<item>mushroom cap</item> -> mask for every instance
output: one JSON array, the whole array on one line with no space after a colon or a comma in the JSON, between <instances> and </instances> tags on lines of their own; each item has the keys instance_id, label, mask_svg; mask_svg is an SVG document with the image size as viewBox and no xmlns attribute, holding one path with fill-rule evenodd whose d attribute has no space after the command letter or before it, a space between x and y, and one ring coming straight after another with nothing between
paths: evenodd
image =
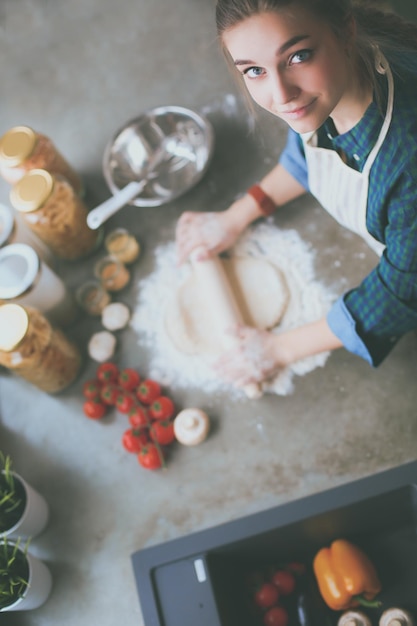
<instances>
[{"instance_id":1,"label":"mushroom cap","mask_svg":"<svg viewBox=\"0 0 417 626\"><path fill-rule=\"evenodd\" d=\"M92 335L88 344L88 352L91 358L99 362L104 362L110 359L114 354L116 346L116 339L114 335L107 331L101 331Z\"/></svg>"},{"instance_id":2,"label":"mushroom cap","mask_svg":"<svg viewBox=\"0 0 417 626\"><path fill-rule=\"evenodd\" d=\"M120 302L114 302L109 304L103 309L102 314L102 323L104 327L108 330L118 330L124 328L127 324L129 320L130 316L130 312L128 307L124 304Z\"/></svg>"},{"instance_id":3,"label":"mushroom cap","mask_svg":"<svg viewBox=\"0 0 417 626\"><path fill-rule=\"evenodd\" d=\"M347 611L339 618L337 626L372 626L370 619L361 611Z\"/></svg>"},{"instance_id":4,"label":"mushroom cap","mask_svg":"<svg viewBox=\"0 0 417 626\"><path fill-rule=\"evenodd\" d=\"M196 408L189 408L181 411L176 417L174 421L174 433L177 440L184 445L196 445L204 441L207 436L210 424L209 419L206 413L200 409Z\"/></svg>"},{"instance_id":5,"label":"mushroom cap","mask_svg":"<svg viewBox=\"0 0 417 626\"><path fill-rule=\"evenodd\" d=\"M385 611L381 616L379 624L382 626L414 626L414 621L412 615L407 611L400 608L390 608Z\"/></svg>"}]
</instances>

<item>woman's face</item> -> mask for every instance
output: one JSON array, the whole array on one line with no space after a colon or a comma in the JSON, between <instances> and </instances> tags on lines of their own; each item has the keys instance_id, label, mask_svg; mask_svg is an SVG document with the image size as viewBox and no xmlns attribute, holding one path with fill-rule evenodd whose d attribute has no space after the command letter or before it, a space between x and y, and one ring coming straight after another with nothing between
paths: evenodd
<instances>
[{"instance_id":1,"label":"woman's face","mask_svg":"<svg viewBox=\"0 0 417 626\"><path fill-rule=\"evenodd\" d=\"M297 132L302 133L315 130L323 124L326 119L346 102L351 86L351 74L346 51L346 42L338 38L327 23L320 20L304 9L259 14L246 19L224 33L223 41L244 81L251 96L260 106L281 118Z\"/></svg>"}]
</instances>

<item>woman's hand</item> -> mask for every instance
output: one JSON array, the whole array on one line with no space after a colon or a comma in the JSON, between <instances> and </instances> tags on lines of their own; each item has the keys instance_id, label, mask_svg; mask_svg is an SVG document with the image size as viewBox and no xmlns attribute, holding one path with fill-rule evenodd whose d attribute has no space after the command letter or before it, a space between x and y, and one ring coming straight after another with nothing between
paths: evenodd
<instances>
[{"instance_id":1,"label":"woman's hand","mask_svg":"<svg viewBox=\"0 0 417 626\"><path fill-rule=\"evenodd\" d=\"M286 365L286 357L283 350L280 350L278 336L268 331L242 325L238 325L229 331L230 337L236 342L236 346L226 352L215 362L214 367L221 378L240 387L244 387L253 383L258 383L270 378Z\"/></svg>"},{"instance_id":2,"label":"woman's hand","mask_svg":"<svg viewBox=\"0 0 417 626\"><path fill-rule=\"evenodd\" d=\"M253 383L258 383L271 378L281 369L299 360L319 353L338 349L343 345L339 338L329 328L326 318L322 318L314 322L278 334L242 325L238 325L229 331L231 336L235 342L235 346L223 354L217 361L214 366L219 375L226 380L240 387L244 387Z\"/></svg>"},{"instance_id":3,"label":"woman's hand","mask_svg":"<svg viewBox=\"0 0 417 626\"><path fill-rule=\"evenodd\" d=\"M250 223L259 218L264 216L259 205L251 195L245 194L224 211L217 213L211 212L207 213L189 212L184 212L178 221L176 235L178 264L180 265L186 261L193 250L200 247L202 250L198 257L199 260L204 260L214 255L219 254L233 245L240 235ZM278 163L260 183L265 192L271 197L277 207L288 202L305 193L305 189Z\"/></svg>"},{"instance_id":4,"label":"woman's hand","mask_svg":"<svg viewBox=\"0 0 417 626\"><path fill-rule=\"evenodd\" d=\"M197 248L202 248L201 253L198 257L198 260L204 260L214 255L219 253L232 246L240 234L240 230L229 223L228 215L225 211L221 213L207 212L208 213L187 212L183 213L178 222L176 232L177 249L178 263L181 264L188 259L192 251Z\"/></svg>"},{"instance_id":5,"label":"woman's hand","mask_svg":"<svg viewBox=\"0 0 417 626\"><path fill-rule=\"evenodd\" d=\"M220 212L210 212L206 213L190 212L183 213L178 222L176 232L178 265L180 265L187 260L194 249L201 248L201 253L197 256L198 260L204 260L220 253L234 245L240 235L250 223L261 216L259 207L254 199L247 194L233 203L227 210Z\"/></svg>"}]
</instances>

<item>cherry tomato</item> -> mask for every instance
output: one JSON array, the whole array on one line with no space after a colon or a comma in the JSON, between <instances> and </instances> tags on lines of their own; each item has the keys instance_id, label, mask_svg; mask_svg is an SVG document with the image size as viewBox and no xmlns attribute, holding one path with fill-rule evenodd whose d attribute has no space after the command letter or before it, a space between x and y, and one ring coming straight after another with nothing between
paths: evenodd
<instances>
[{"instance_id":1,"label":"cherry tomato","mask_svg":"<svg viewBox=\"0 0 417 626\"><path fill-rule=\"evenodd\" d=\"M97 379L92 379L86 381L83 385L83 394L85 398L90 399L98 398L100 396L101 384Z\"/></svg>"},{"instance_id":2,"label":"cherry tomato","mask_svg":"<svg viewBox=\"0 0 417 626\"><path fill-rule=\"evenodd\" d=\"M137 398L145 405L149 405L161 395L161 388L158 382L150 379L146 379L140 383L136 391Z\"/></svg>"},{"instance_id":3,"label":"cherry tomato","mask_svg":"<svg viewBox=\"0 0 417 626\"><path fill-rule=\"evenodd\" d=\"M264 616L264 622L265 626L287 626L289 621L288 614L285 608L281 606L274 606L267 611Z\"/></svg>"},{"instance_id":4,"label":"cherry tomato","mask_svg":"<svg viewBox=\"0 0 417 626\"><path fill-rule=\"evenodd\" d=\"M106 383L110 382L117 383L119 372L118 367L114 363L110 362L106 362L99 365L96 372L97 379L102 383Z\"/></svg>"},{"instance_id":5,"label":"cherry tomato","mask_svg":"<svg viewBox=\"0 0 417 626\"><path fill-rule=\"evenodd\" d=\"M149 425L150 420L145 409L138 405L134 405L128 412L129 421L132 427L135 428L145 427Z\"/></svg>"},{"instance_id":6,"label":"cherry tomato","mask_svg":"<svg viewBox=\"0 0 417 626\"><path fill-rule=\"evenodd\" d=\"M174 414L175 408L173 402L169 397L165 396L160 396L155 400L154 400L150 406L149 411L150 416L155 419L163 419L161 420L169 419Z\"/></svg>"},{"instance_id":7,"label":"cherry tomato","mask_svg":"<svg viewBox=\"0 0 417 626\"><path fill-rule=\"evenodd\" d=\"M281 595L289 595L294 591L295 587L295 580L294 576L291 572L283 570L277 570L272 576L271 581L277 588Z\"/></svg>"},{"instance_id":8,"label":"cherry tomato","mask_svg":"<svg viewBox=\"0 0 417 626\"><path fill-rule=\"evenodd\" d=\"M119 412L127 414L132 408L135 404L135 399L133 395L127 392L119 392L116 399L115 406Z\"/></svg>"},{"instance_id":9,"label":"cherry tomato","mask_svg":"<svg viewBox=\"0 0 417 626\"><path fill-rule=\"evenodd\" d=\"M174 427L172 422L168 420L158 420L153 423L150 428L150 436L153 441L155 441L161 445L168 445L173 442L175 438L174 431Z\"/></svg>"},{"instance_id":10,"label":"cherry tomato","mask_svg":"<svg viewBox=\"0 0 417 626\"><path fill-rule=\"evenodd\" d=\"M96 399L91 399L84 402L83 407L84 414L91 419L99 419L105 415L107 411L107 407L104 403L99 400L101 399L94 398Z\"/></svg>"},{"instance_id":11,"label":"cherry tomato","mask_svg":"<svg viewBox=\"0 0 417 626\"><path fill-rule=\"evenodd\" d=\"M124 447L127 451L132 453L136 453L140 452L143 447L147 444L149 440L147 434L143 430L137 429L129 429L124 432L122 439L122 443Z\"/></svg>"},{"instance_id":12,"label":"cherry tomato","mask_svg":"<svg viewBox=\"0 0 417 626\"><path fill-rule=\"evenodd\" d=\"M149 443L142 448L138 455L138 460L141 465L145 468L150 470L157 469L163 466L163 458L162 454L160 450L154 443Z\"/></svg>"},{"instance_id":13,"label":"cherry tomato","mask_svg":"<svg viewBox=\"0 0 417 626\"><path fill-rule=\"evenodd\" d=\"M100 395L101 400L106 404L112 406L116 404L117 397L120 393L119 387L113 383L107 383L102 386L101 390Z\"/></svg>"},{"instance_id":14,"label":"cherry tomato","mask_svg":"<svg viewBox=\"0 0 417 626\"><path fill-rule=\"evenodd\" d=\"M118 382L120 387L128 391L132 391L139 385L140 381L140 376L137 371L131 368L125 368L119 373Z\"/></svg>"},{"instance_id":15,"label":"cherry tomato","mask_svg":"<svg viewBox=\"0 0 417 626\"><path fill-rule=\"evenodd\" d=\"M255 594L254 598L257 605L262 608L267 608L271 607L276 604L279 598L279 593L277 588L271 583L264 583L258 590Z\"/></svg>"}]
</instances>

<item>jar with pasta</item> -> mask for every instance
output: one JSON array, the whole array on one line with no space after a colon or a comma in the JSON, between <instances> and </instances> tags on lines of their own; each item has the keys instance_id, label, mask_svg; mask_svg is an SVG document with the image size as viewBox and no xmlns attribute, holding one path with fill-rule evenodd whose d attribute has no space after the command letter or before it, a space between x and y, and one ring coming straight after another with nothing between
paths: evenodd
<instances>
[{"instance_id":1,"label":"jar with pasta","mask_svg":"<svg viewBox=\"0 0 417 626\"><path fill-rule=\"evenodd\" d=\"M8 130L0 139L0 174L7 182L14 184L28 171L32 169L44 169L52 173L63 175L71 184L78 194L82 192L82 182L80 177L56 148L51 139L27 126L17 126Z\"/></svg>"},{"instance_id":2,"label":"jar with pasta","mask_svg":"<svg viewBox=\"0 0 417 626\"><path fill-rule=\"evenodd\" d=\"M77 378L81 365L81 355L76 345L69 341L62 331L53 328L44 316L38 311L31 307L25 307L15 304L2 304L0 308L0 364L43 391L53 394L61 391L67 387Z\"/></svg>"},{"instance_id":3,"label":"jar with pasta","mask_svg":"<svg viewBox=\"0 0 417 626\"><path fill-rule=\"evenodd\" d=\"M22 177L13 187L10 194L10 199L13 206L20 214L29 228L45 243L49 246L56 256L66 260L74 260L84 257L96 249L101 239L102 232L90 229L86 221L88 210L67 179L57 174L53 175L45 170L41 169L33 169Z\"/></svg>"}]
</instances>

